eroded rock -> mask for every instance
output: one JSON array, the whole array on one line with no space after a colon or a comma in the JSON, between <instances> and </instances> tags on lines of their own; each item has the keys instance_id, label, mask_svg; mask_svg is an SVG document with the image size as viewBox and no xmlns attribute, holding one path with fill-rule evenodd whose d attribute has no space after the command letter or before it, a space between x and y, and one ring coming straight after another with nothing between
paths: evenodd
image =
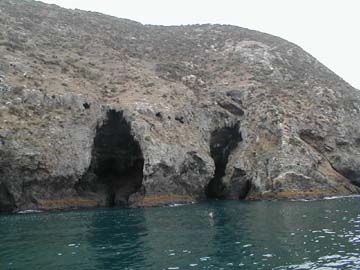
<instances>
[{"instance_id":1,"label":"eroded rock","mask_svg":"<svg viewBox=\"0 0 360 270\"><path fill-rule=\"evenodd\" d=\"M104 206L148 206L196 202L207 198L248 199L309 198L360 193L360 93L297 46L277 37L233 26L205 25L165 27L144 25L132 21L76 10L68 10L34 1L2 0L0 4L1 14L0 26L4 33L1 37L0 56L0 211L13 211L23 209L56 209Z\"/></svg>"}]
</instances>

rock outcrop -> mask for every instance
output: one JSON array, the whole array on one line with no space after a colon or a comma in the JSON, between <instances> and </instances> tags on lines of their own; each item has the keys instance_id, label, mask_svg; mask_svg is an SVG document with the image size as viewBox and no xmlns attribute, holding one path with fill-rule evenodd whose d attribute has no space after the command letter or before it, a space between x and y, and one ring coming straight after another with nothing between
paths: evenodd
<instances>
[{"instance_id":1,"label":"rock outcrop","mask_svg":"<svg viewBox=\"0 0 360 270\"><path fill-rule=\"evenodd\" d=\"M296 45L274 36L233 26L213 25L174 26L170 27L143 25L139 23L90 12L66 9L29 0L1 0L0 8L0 211L12 211L22 209L57 209L117 205L142 206L199 201L208 198L239 199L313 198L331 195L346 195L360 192L360 93Z\"/></svg>"}]
</instances>

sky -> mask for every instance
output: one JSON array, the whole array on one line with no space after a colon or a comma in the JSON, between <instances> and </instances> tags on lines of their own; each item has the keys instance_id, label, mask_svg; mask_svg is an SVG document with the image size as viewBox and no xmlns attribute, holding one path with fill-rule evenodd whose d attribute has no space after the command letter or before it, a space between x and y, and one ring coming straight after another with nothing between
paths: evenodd
<instances>
[{"instance_id":1,"label":"sky","mask_svg":"<svg viewBox=\"0 0 360 270\"><path fill-rule=\"evenodd\" d=\"M328 67L353 86L360 90L360 0L355 0L43 0L43 2L55 4L64 7L95 11L140 22L144 24L171 25L210 23L231 24L279 36L300 46Z\"/></svg>"}]
</instances>

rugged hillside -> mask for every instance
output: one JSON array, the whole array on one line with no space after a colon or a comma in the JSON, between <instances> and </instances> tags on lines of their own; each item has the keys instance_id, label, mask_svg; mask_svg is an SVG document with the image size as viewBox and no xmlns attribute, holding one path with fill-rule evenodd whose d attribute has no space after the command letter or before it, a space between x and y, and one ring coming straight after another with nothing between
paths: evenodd
<instances>
[{"instance_id":1,"label":"rugged hillside","mask_svg":"<svg viewBox=\"0 0 360 270\"><path fill-rule=\"evenodd\" d=\"M233 26L215 25L200 25L171 27L151 26L90 12L69 10L29 0L0 0L0 212L31 208L45 209L120 205L141 206L196 201L210 198L251 199L320 197L329 195L360 193L360 93L296 45L274 36Z\"/></svg>"}]
</instances>

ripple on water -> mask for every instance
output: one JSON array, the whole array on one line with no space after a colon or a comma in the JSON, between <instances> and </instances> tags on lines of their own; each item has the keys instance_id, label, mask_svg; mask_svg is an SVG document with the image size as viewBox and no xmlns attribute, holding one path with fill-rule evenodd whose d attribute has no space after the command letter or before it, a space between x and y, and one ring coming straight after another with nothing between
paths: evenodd
<instances>
[{"instance_id":1,"label":"ripple on water","mask_svg":"<svg viewBox=\"0 0 360 270\"><path fill-rule=\"evenodd\" d=\"M290 265L277 267L274 269L291 269L298 270L302 269L304 270L308 269L315 270L322 270L347 269L351 269L358 270L360 263L360 254L348 253L350 254L342 255L337 254L319 257L316 262L306 262L301 264L295 265Z\"/></svg>"},{"instance_id":2,"label":"ripple on water","mask_svg":"<svg viewBox=\"0 0 360 270\"><path fill-rule=\"evenodd\" d=\"M341 269L360 269L360 198L344 198L323 201L301 202L215 202L171 208L98 210L81 212L51 213L29 213L25 215L0 215L0 231L1 235L0 256L3 269L44 269L51 268L59 270L106 269L147 270L159 269L164 270L208 269L212 270L243 269L251 270L288 269L320 270ZM215 213L212 219L208 218L208 212Z\"/></svg>"}]
</instances>

